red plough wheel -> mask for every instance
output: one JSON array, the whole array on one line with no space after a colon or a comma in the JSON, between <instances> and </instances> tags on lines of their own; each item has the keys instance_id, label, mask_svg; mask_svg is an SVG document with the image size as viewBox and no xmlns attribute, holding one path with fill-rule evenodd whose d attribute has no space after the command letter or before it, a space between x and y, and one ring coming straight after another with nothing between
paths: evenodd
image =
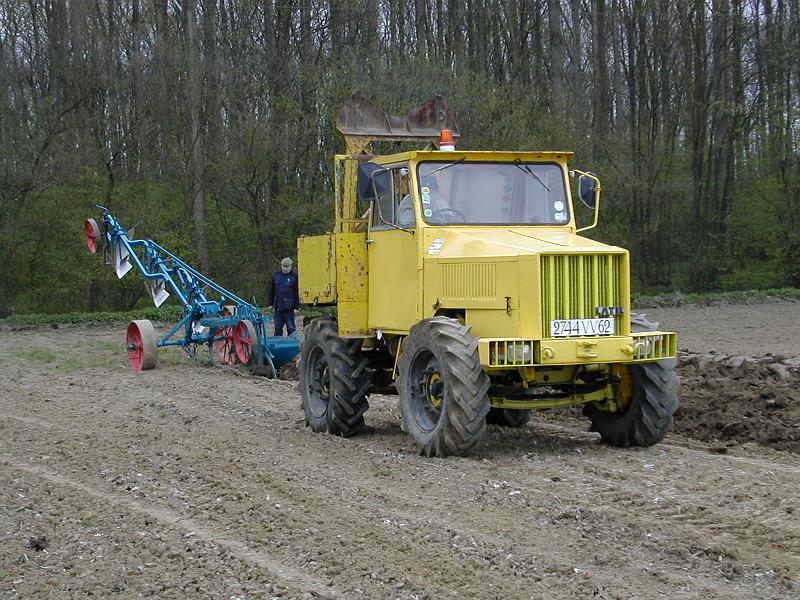
<instances>
[{"instance_id":1,"label":"red plough wheel","mask_svg":"<svg viewBox=\"0 0 800 600\"><path fill-rule=\"evenodd\" d=\"M240 362L248 366L252 366L256 362L258 355L258 338L254 324L249 320L243 320L236 325L234 332L234 343L236 354Z\"/></svg>"},{"instance_id":2,"label":"red plough wheel","mask_svg":"<svg viewBox=\"0 0 800 600\"><path fill-rule=\"evenodd\" d=\"M154 369L157 365L157 340L154 328L150 320L135 320L129 323L127 331L127 345L129 362L132 369L136 371Z\"/></svg>"},{"instance_id":3,"label":"red plough wheel","mask_svg":"<svg viewBox=\"0 0 800 600\"><path fill-rule=\"evenodd\" d=\"M235 364L237 358L234 345L234 327L230 326L226 326L215 329L215 338L221 338L215 340L214 344L217 354L217 359L219 363L228 365ZM220 313L220 316L225 317L230 316L231 313L226 306Z\"/></svg>"},{"instance_id":4,"label":"red plough wheel","mask_svg":"<svg viewBox=\"0 0 800 600\"><path fill-rule=\"evenodd\" d=\"M96 254L100 246L101 238L102 237L96 219L90 218L85 220L85 236L87 245L91 253Z\"/></svg>"},{"instance_id":5,"label":"red plough wheel","mask_svg":"<svg viewBox=\"0 0 800 600\"><path fill-rule=\"evenodd\" d=\"M214 345L217 352L217 360L222 364L235 364L236 360L236 353L234 347L234 331L233 327L225 326L227 327L217 328L215 332L215 338L222 338L215 340Z\"/></svg>"}]
</instances>

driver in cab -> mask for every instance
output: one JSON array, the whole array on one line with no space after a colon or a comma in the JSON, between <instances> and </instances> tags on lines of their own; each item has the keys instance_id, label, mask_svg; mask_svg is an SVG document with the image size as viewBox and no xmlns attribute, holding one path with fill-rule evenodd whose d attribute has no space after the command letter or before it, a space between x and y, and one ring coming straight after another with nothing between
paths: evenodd
<instances>
[{"instance_id":1,"label":"driver in cab","mask_svg":"<svg viewBox=\"0 0 800 600\"><path fill-rule=\"evenodd\" d=\"M446 224L463 222L458 211L452 208L448 200L440 190L435 174L423 179L420 188L420 195L423 215L427 222L433 224ZM415 220L412 195L409 193L404 196L397 209L397 225L401 227L410 228L415 226Z\"/></svg>"}]
</instances>

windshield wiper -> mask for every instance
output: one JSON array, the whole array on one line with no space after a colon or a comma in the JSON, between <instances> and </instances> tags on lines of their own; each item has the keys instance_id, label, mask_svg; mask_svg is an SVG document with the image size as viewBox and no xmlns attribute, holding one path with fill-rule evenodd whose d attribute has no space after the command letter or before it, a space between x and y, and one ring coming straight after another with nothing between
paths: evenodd
<instances>
[{"instance_id":1,"label":"windshield wiper","mask_svg":"<svg viewBox=\"0 0 800 600\"><path fill-rule=\"evenodd\" d=\"M521 162L520 159L515 159L514 164L520 169L534 178L549 192L552 190L548 187L545 183L534 171L532 171L528 165Z\"/></svg>"},{"instance_id":2,"label":"windshield wiper","mask_svg":"<svg viewBox=\"0 0 800 600\"><path fill-rule=\"evenodd\" d=\"M438 172L456 165L461 163L465 161L466 157L463 157L453 162L448 163L426 174L421 176L420 179L421 180L434 174Z\"/></svg>"}]
</instances>

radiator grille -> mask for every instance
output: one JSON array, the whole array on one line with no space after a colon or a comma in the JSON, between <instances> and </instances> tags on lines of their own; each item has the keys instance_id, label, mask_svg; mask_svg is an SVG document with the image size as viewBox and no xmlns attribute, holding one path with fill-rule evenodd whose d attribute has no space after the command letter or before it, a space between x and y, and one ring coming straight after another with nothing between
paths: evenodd
<instances>
[{"instance_id":1,"label":"radiator grille","mask_svg":"<svg viewBox=\"0 0 800 600\"><path fill-rule=\"evenodd\" d=\"M494 300L496 296L496 266L490 263L486 264L477 264L466 263L462 264L442 264L443 294L445 300Z\"/></svg>"},{"instance_id":2,"label":"radiator grille","mask_svg":"<svg viewBox=\"0 0 800 600\"><path fill-rule=\"evenodd\" d=\"M593 255L542 255L541 259L542 321L544 337L550 337L550 321L559 319L597 318L596 307L601 306L623 306L621 278L625 276L624 269L624 254L595 254ZM621 327L623 317L615 316L615 333L624 334Z\"/></svg>"}]
</instances>

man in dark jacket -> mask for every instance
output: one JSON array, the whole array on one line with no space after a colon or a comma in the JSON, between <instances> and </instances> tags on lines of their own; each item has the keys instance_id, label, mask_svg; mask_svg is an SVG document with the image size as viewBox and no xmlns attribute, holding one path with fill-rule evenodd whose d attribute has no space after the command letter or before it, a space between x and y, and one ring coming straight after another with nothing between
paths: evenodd
<instances>
[{"instance_id":1,"label":"man in dark jacket","mask_svg":"<svg viewBox=\"0 0 800 600\"><path fill-rule=\"evenodd\" d=\"M287 257L281 261L280 270L273 274L269 298L269 307L274 308L273 319L274 317L275 336L282 336L284 324L290 337L296 329L295 322L295 314L299 312L299 302L298 279L297 273L293 269L293 261Z\"/></svg>"}]
</instances>

